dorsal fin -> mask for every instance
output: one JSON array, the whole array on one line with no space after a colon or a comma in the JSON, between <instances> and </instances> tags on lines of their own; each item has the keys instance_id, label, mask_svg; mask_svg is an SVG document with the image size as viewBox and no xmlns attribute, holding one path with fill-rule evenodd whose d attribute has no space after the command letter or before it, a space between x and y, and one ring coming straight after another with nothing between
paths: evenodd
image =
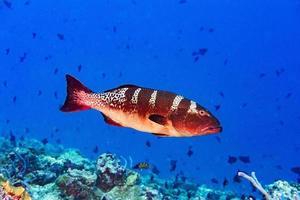
<instances>
[{"instance_id":1,"label":"dorsal fin","mask_svg":"<svg viewBox=\"0 0 300 200\"><path fill-rule=\"evenodd\" d=\"M104 91L105 92L109 92L117 89L124 88L128 88L137 87L138 89L139 86L132 84L123 84L125 85L121 85L115 88Z\"/></svg>"}]
</instances>

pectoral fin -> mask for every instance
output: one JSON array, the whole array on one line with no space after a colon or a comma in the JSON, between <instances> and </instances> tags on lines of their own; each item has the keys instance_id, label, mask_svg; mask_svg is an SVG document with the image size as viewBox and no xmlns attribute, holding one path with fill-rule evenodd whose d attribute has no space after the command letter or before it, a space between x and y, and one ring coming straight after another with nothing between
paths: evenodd
<instances>
[{"instance_id":1,"label":"pectoral fin","mask_svg":"<svg viewBox=\"0 0 300 200\"><path fill-rule=\"evenodd\" d=\"M165 125L168 123L168 119L165 117L161 115L155 114L153 114L148 117L148 118L152 121L156 123L164 126Z\"/></svg>"},{"instance_id":2,"label":"pectoral fin","mask_svg":"<svg viewBox=\"0 0 300 200\"><path fill-rule=\"evenodd\" d=\"M122 126L122 125L114 121L110 118L103 114L102 114L104 118L104 121L108 124L115 126L123 127Z\"/></svg>"}]
</instances>

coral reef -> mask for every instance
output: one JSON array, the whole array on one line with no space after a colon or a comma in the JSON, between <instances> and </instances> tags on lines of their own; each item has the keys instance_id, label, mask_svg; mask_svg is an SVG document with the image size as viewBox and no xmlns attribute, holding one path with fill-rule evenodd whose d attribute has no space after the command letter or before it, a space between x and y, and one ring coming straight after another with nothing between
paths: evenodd
<instances>
[{"instance_id":1,"label":"coral reef","mask_svg":"<svg viewBox=\"0 0 300 200\"><path fill-rule=\"evenodd\" d=\"M233 192L211 189L203 185L198 185L187 180L183 176L178 175L172 179L165 180L161 179L155 174L150 172L146 175L141 175L121 162L117 155L106 153L101 154L96 161L92 161L80 155L79 151L72 149L65 149L59 145L44 144L36 140L23 138L19 140L0 137L0 179L0 199L8 200L12 199L25 200L35 199L56 200L154 200L202 200L206 199L211 200L226 200L241 199L241 194L237 194ZM265 187L265 189L261 186L255 176L254 182L259 186L273 199L289 199L294 200L299 194L300 188L299 184L292 184L282 181L278 181L271 185ZM250 181L251 176L244 176Z\"/></svg>"}]
</instances>

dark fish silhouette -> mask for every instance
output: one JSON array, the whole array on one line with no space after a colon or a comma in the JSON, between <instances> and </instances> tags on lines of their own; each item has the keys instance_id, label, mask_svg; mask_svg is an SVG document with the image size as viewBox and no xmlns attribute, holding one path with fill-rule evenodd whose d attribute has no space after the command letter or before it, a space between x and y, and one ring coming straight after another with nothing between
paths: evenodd
<instances>
[{"instance_id":1,"label":"dark fish silhouette","mask_svg":"<svg viewBox=\"0 0 300 200\"><path fill-rule=\"evenodd\" d=\"M250 163L251 161L250 162L250 157L248 156L240 156L238 157L241 162L246 163Z\"/></svg>"},{"instance_id":2,"label":"dark fish silhouette","mask_svg":"<svg viewBox=\"0 0 300 200\"><path fill-rule=\"evenodd\" d=\"M65 39L64 35L60 33L57 34L58 39L63 40Z\"/></svg>"},{"instance_id":3,"label":"dark fish silhouette","mask_svg":"<svg viewBox=\"0 0 300 200\"><path fill-rule=\"evenodd\" d=\"M188 157L191 157L193 154L194 153L192 149L192 146L189 146L189 148L187 152Z\"/></svg>"},{"instance_id":4,"label":"dark fish silhouette","mask_svg":"<svg viewBox=\"0 0 300 200\"><path fill-rule=\"evenodd\" d=\"M103 114L105 122L111 125L125 127L129 127L141 131L152 133L158 136L188 137L191 136L204 135L221 132L222 129L218 120L207 110L195 102L173 93L141 87L133 85L125 85L100 93L94 93L83 85L78 80L67 74L67 96L64 104L60 109L64 112L71 112L90 109L94 109L98 110Z\"/></svg>"},{"instance_id":5,"label":"dark fish silhouette","mask_svg":"<svg viewBox=\"0 0 300 200\"><path fill-rule=\"evenodd\" d=\"M151 145L150 141L146 141L145 145L148 147L151 147Z\"/></svg>"},{"instance_id":6,"label":"dark fish silhouette","mask_svg":"<svg viewBox=\"0 0 300 200\"><path fill-rule=\"evenodd\" d=\"M236 163L237 159L235 156L228 156L228 158L227 162L230 164Z\"/></svg>"},{"instance_id":7,"label":"dark fish silhouette","mask_svg":"<svg viewBox=\"0 0 300 200\"><path fill-rule=\"evenodd\" d=\"M176 170L177 165L177 161L175 160L171 160L170 163L170 172L172 172Z\"/></svg>"}]
</instances>

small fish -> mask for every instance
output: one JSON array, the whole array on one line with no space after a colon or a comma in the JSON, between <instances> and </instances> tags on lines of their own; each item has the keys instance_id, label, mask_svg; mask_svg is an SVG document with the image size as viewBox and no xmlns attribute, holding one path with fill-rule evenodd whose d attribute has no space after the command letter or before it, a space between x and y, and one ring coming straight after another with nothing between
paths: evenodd
<instances>
[{"instance_id":1,"label":"small fish","mask_svg":"<svg viewBox=\"0 0 300 200\"><path fill-rule=\"evenodd\" d=\"M34 31L32 34L32 38L35 39L37 35Z\"/></svg>"},{"instance_id":2,"label":"small fish","mask_svg":"<svg viewBox=\"0 0 300 200\"><path fill-rule=\"evenodd\" d=\"M189 148L187 152L188 157L191 157L193 154L194 153L192 149L192 146L189 146Z\"/></svg>"},{"instance_id":3,"label":"small fish","mask_svg":"<svg viewBox=\"0 0 300 200\"><path fill-rule=\"evenodd\" d=\"M151 145L150 141L146 141L145 145L148 147L151 147Z\"/></svg>"},{"instance_id":4,"label":"small fish","mask_svg":"<svg viewBox=\"0 0 300 200\"><path fill-rule=\"evenodd\" d=\"M58 99L58 94L56 90L54 93L55 100L56 99Z\"/></svg>"},{"instance_id":5,"label":"small fish","mask_svg":"<svg viewBox=\"0 0 300 200\"><path fill-rule=\"evenodd\" d=\"M45 146L48 142L48 139L46 138L42 139L41 141Z\"/></svg>"},{"instance_id":6,"label":"small fish","mask_svg":"<svg viewBox=\"0 0 300 200\"><path fill-rule=\"evenodd\" d=\"M5 81L7 80L3 81L3 85L6 89L7 85L7 81Z\"/></svg>"},{"instance_id":7,"label":"small fish","mask_svg":"<svg viewBox=\"0 0 300 200\"><path fill-rule=\"evenodd\" d=\"M95 93L83 85L72 76L66 74L67 84L67 96L64 105L59 109L64 112L71 112L83 110L87 110L92 108L101 112L105 122L111 125L122 127L129 127L141 131L151 133L158 136L185 137L204 135L217 133L222 131L219 121L207 110L195 102L173 93L141 87L133 85L125 85L112 89L106 91L102 93Z\"/></svg>"},{"instance_id":8,"label":"small fish","mask_svg":"<svg viewBox=\"0 0 300 200\"><path fill-rule=\"evenodd\" d=\"M57 74L59 69L57 68L55 68L54 71L54 75L56 75Z\"/></svg>"},{"instance_id":9,"label":"small fish","mask_svg":"<svg viewBox=\"0 0 300 200\"><path fill-rule=\"evenodd\" d=\"M79 72L81 72L82 68L82 65L80 65L82 64L78 65L77 70Z\"/></svg>"},{"instance_id":10,"label":"small fish","mask_svg":"<svg viewBox=\"0 0 300 200\"><path fill-rule=\"evenodd\" d=\"M5 54L8 55L10 52L10 48L6 48L5 50Z\"/></svg>"},{"instance_id":11,"label":"small fish","mask_svg":"<svg viewBox=\"0 0 300 200\"><path fill-rule=\"evenodd\" d=\"M300 166L297 166L293 167L290 169L293 173L298 174L299 177L300 175Z\"/></svg>"},{"instance_id":12,"label":"small fish","mask_svg":"<svg viewBox=\"0 0 300 200\"><path fill-rule=\"evenodd\" d=\"M264 73L260 73L259 76L259 78L263 78L267 75Z\"/></svg>"},{"instance_id":13,"label":"small fish","mask_svg":"<svg viewBox=\"0 0 300 200\"><path fill-rule=\"evenodd\" d=\"M233 177L233 182L238 183L242 182L241 181L240 175L239 177L237 174Z\"/></svg>"},{"instance_id":14,"label":"small fish","mask_svg":"<svg viewBox=\"0 0 300 200\"><path fill-rule=\"evenodd\" d=\"M209 28L208 31L210 33L212 33L216 30L213 28Z\"/></svg>"},{"instance_id":15,"label":"small fish","mask_svg":"<svg viewBox=\"0 0 300 200\"><path fill-rule=\"evenodd\" d=\"M225 96L223 91L221 91L220 90L219 95L224 98Z\"/></svg>"},{"instance_id":16,"label":"small fish","mask_svg":"<svg viewBox=\"0 0 300 200\"><path fill-rule=\"evenodd\" d=\"M238 157L241 162L246 163L250 163L251 161L250 162L250 157L248 156L240 156Z\"/></svg>"},{"instance_id":17,"label":"small fish","mask_svg":"<svg viewBox=\"0 0 300 200\"><path fill-rule=\"evenodd\" d=\"M97 154L99 151L99 149L97 145L93 148L93 153Z\"/></svg>"},{"instance_id":18,"label":"small fish","mask_svg":"<svg viewBox=\"0 0 300 200\"><path fill-rule=\"evenodd\" d=\"M42 95L42 91L40 89L38 92L38 96L41 96Z\"/></svg>"},{"instance_id":19,"label":"small fish","mask_svg":"<svg viewBox=\"0 0 300 200\"><path fill-rule=\"evenodd\" d=\"M7 0L3 0L4 5L8 8L11 9L12 7L12 3L11 2Z\"/></svg>"},{"instance_id":20,"label":"small fish","mask_svg":"<svg viewBox=\"0 0 300 200\"><path fill-rule=\"evenodd\" d=\"M215 109L216 111L220 110L221 106L222 105L217 104L219 105L215 105Z\"/></svg>"},{"instance_id":21,"label":"small fish","mask_svg":"<svg viewBox=\"0 0 300 200\"><path fill-rule=\"evenodd\" d=\"M175 160L171 160L170 163L170 172L172 172L176 170L177 165L177 161Z\"/></svg>"},{"instance_id":22,"label":"small fish","mask_svg":"<svg viewBox=\"0 0 300 200\"><path fill-rule=\"evenodd\" d=\"M138 169L143 170L151 168L150 167L149 163L147 162L140 162L136 164L133 166L133 169Z\"/></svg>"},{"instance_id":23,"label":"small fish","mask_svg":"<svg viewBox=\"0 0 300 200\"><path fill-rule=\"evenodd\" d=\"M215 178L212 178L211 181L212 183L217 184L220 182Z\"/></svg>"},{"instance_id":24,"label":"small fish","mask_svg":"<svg viewBox=\"0 0 300 200\"><path fill-rule=\"evenodd\" d=\"M17 97L15 95L13 98L13 103L16 103Z\"/></svg>"},{"instance_id":25,"label":"small fish","mask_svg":"<svg viewBox=\"0 0 300 200\"><path fill-rule=\"evenodd\" d=\"M221 138L218 136L215 137L218 143L221 143Z\"/></svg>"},{"instance_id":26,"label":"small fish","mask_svg":"<svg viewBox=\"0 0 300 200\"><path fill-rule=\"evenodd\" d=\"M60 33L57 34L58 39L63 40L65 39L64 35Z\"/></svg>"},{"instance_id":27,"label":"small fish","mask_svg":"<svg viewBox=\"0 0 300 200\"><path fill-rule=\"evenodd\" d=\"M158 168L157 167L152 165L152 170L151 168L152 173L157 174L155 175L159 175L160 172Z\"/></svg>"},{"instance_id":28,"label":"small fish","mask_svg":"<svg viewBox=\"0 0 300 200\"><path fill-rule=\"evenodd\" d=\"M27 55L26 51L23 55L23 56L20 57L20 61L21 63L24 62L27 56Z\"/></svg>"},{"instance_id":29,"label":"small fish","mask_svg":"<svg viewBox=\"0 0 300 200\"><path fill-rule=\"evenodd\" d=\"M222 183L223 187L226 187L229 183L229 181L225 178L224 177L223 184Z\"/></svg>"},{"instance_id":30,"label":"small fish","mask_svg":"<svg viewBox=\"0 0 300 200\"><path fill-rule=\"evenodd\" d=\"M238 159L234 156L228 156L228 158L227 162L230 164L232 164L236 162L237 160Z\"/></svg>"}]
</instances>

